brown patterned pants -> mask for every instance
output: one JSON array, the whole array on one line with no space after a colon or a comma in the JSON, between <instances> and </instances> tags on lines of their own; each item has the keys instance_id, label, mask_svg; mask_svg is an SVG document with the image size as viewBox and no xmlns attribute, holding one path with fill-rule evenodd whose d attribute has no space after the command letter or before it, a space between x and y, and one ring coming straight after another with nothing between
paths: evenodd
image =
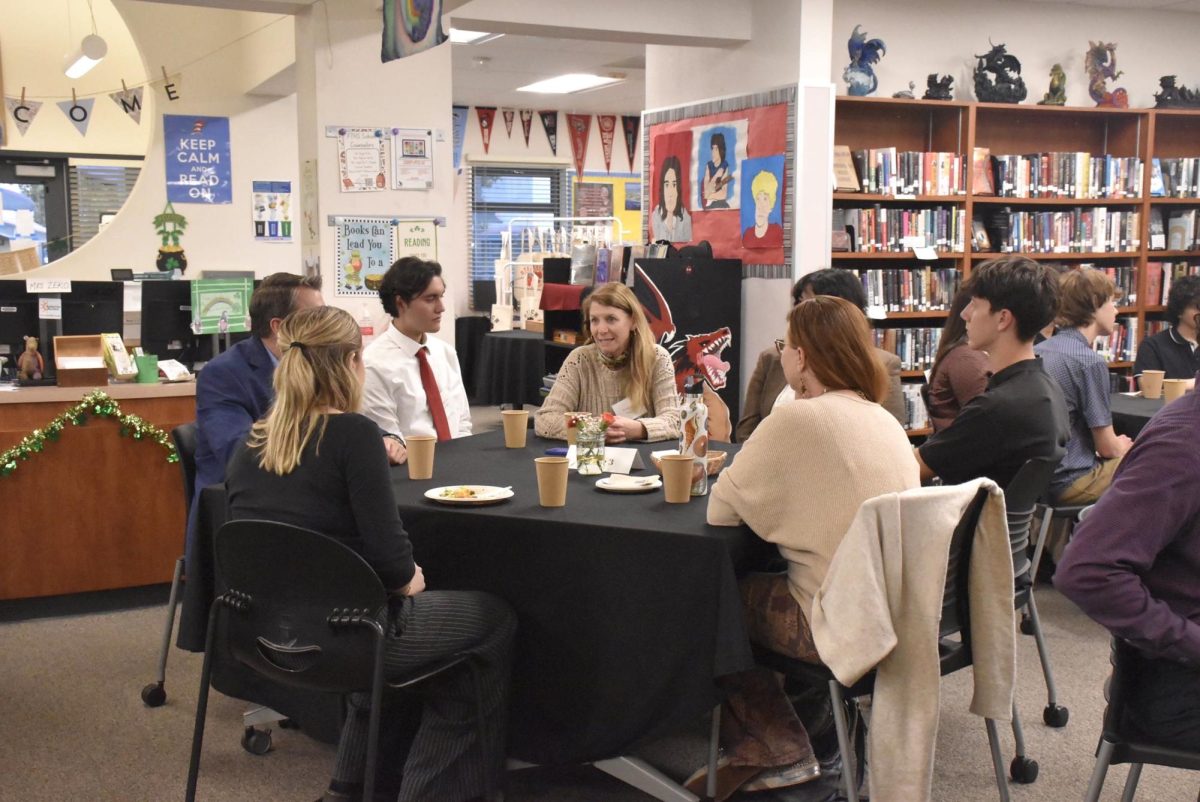
<instances>
[{"instance_id":1,"label":"brown patterned pants","mask_svg":"<svg viewBox=\"0 0 1200 802\"><path fill-rule=\"evenodd\" d=\"M722 709L721 736L732 764L769 767L789 764L813 759L813 750L807 733L784 692L780 676L762 667L722 678L722 685L730 694ZM817 664L820 660L813 642L810 626L788 587L786 574L751 574L741 581L740 586L747 629L751 641L778 652Z\"/></svg>"}]
</instances>

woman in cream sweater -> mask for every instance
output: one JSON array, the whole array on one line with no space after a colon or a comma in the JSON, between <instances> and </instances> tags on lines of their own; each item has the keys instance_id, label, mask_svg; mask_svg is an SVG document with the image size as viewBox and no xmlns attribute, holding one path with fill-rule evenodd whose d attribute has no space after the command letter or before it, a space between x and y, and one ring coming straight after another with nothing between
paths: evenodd
<instances>
[{"instance_id":1,"label":"woman in cream sweater","mask_svg":"<svg viewBox=\"0 0 1200 802\"><path fill-rule=\"evenodd\" d=\"M535 416L535 432L542 437L566 439L565 412L614 413L616 418L606 431L606 442L657 441L678 438L680 430L678 404L673 366L667 351L656 344L641 305L629 288L616 282L600 285L584 301L582 315L588 326L588 343L572 351L565 360L549 395Z\"/></svg>"},{"instance_id":2,"label":"woman in cream sweater","mask_svg":"<svg viewBox=\"0 0 1200 802\"><path fill-rule=\"evenodd\" d=\"M879 403L887 391L887 377L875 355L866 318L852 303L830 296L819 296L796 305L789 314L787 339L778 342L784 374L798 397L763 420L712 489L707 520L714 525L746 524L761 538L777 545L788 566L786 573L752 575L742 581L741 590L751 639L773 650L819 664L809 625L813 596L822 583L831 560L861 503L875 496L919 486L918 466L903 428ZM757 790L801 783L820 773L807 734L771 671L761 668L726 678L731 693L722 717L726 757L719 780L721 798L736 789ZM704 777L699 772L695 783L702 788Z\"/></svg>"}]
</instances>

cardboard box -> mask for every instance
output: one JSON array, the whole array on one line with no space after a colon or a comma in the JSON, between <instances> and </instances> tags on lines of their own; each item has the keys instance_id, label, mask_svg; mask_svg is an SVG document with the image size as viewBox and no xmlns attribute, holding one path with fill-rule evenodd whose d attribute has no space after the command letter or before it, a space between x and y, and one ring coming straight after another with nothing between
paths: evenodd
<instances>
[{"instance_id":1,"label":"cardboard box","mask_svg":"<svg viewBox=\"0 0 1200 802\"><path fill-rule=\"evenodd\" d=\"M101 334L94 335L56 336L54 340L55 362L58 386L67 387L90 386L107 387L109 372L104 360L104 352Z\"/></svg>"}]
</instances>

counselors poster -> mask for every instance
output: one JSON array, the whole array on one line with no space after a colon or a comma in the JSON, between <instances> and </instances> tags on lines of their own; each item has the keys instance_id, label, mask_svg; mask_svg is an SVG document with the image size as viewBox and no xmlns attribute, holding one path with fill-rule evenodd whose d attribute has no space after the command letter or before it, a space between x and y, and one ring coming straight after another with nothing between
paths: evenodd
<instances>
[{"instance_id":1,"label":"counselors poster","mask_svg":"<svg viewBox=\"0 0 1200 802\"><path fill-rule=\"evenodd\" d=\"M173 203L232 204L232 192L229 119L225 117L210 117L183 115L163 115L168 200Z\"/></svg>"}]
</instances>

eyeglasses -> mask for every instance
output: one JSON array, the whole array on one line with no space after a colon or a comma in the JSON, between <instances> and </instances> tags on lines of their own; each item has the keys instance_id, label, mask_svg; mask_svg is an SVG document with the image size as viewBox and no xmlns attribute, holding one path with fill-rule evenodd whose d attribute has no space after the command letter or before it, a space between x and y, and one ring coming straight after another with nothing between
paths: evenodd
<instances>
[{"instance_id":1,"label":"eyeglasses","mask_svg":"<svg viewBox=\"0 0 1200 802\"><path fill-rule=\"evenodd\" d=\"M782 353L786 346L786 341L781 338L774 340L775 347L778 353Z\"/></svg>"}]
</instances>

